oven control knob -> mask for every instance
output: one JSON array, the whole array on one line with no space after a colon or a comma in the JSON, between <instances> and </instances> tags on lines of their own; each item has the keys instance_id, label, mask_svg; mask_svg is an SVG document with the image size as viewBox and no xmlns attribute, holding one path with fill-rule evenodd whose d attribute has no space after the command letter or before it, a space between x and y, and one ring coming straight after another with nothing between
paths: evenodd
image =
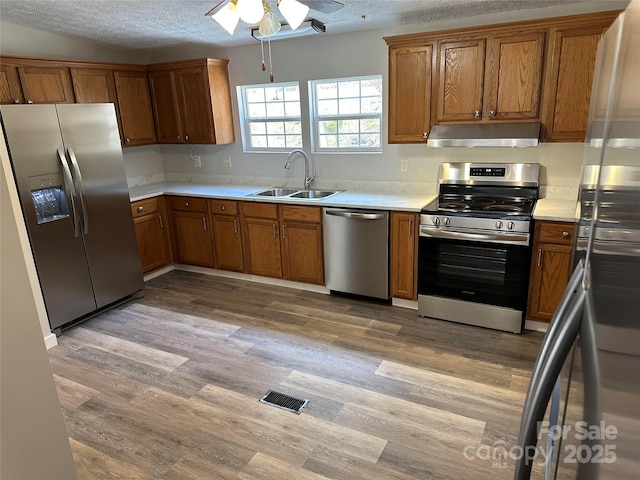
<instances>
[{"instance_id":1,"label":"oven control knob","mask_svg":"<svg viewBox=\"0 0 640 480\"><path fill-rule=\"evenodd\" d=\"M446 217L443 219L443 223L445 226L449 226L450 222L450 219L447 217Z\"/></svg>"},{"instance_id":2,"label":"oven control knob","mask_svg":"<svg viewBox=\"0 0 640 480\"><path fill-rule=\"evenodd\" d=\"M433 220L433 224L437 226L440 225L440 218L438 217L434 217Z\"/></svg>"},{"instance_id":3,"label":"oven control knob","mask_svg":"<svg viewBox=\"0 0 640 480\"><path fill-rule=\"evenodd\" d=\"M495 225L496 227L496 229L501 229L503 225L502 221L497 221Z\"/></svg>"},{"instance_id":4,"label":"oven control knob","mask_svg":"<svg viewBox=\"0 0 640 480\"><path fill-rule=\"evenodd\" d=\"M514 222L508 222L507 227L508 230L513 230L515 226Z\"/></svg>"}]
</instances>

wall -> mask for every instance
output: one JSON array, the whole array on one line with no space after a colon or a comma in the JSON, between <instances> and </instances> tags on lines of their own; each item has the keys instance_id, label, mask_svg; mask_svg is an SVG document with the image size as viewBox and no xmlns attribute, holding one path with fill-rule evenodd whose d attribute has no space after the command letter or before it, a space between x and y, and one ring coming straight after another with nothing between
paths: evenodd
<instances>
[{"instance_id":1,"label":"wall","mask_svg":"<svg viewBox=\"0 0 640 480\"><path fill-rule=\"evenodd\" d=\"M0 257L0 423L0 478L10 480L72 480L76 478L75 467L39 323L37 302L42 300L37 284L36 274L17 194L4 142L0 142Z\"/></svg>"}]
</instances>

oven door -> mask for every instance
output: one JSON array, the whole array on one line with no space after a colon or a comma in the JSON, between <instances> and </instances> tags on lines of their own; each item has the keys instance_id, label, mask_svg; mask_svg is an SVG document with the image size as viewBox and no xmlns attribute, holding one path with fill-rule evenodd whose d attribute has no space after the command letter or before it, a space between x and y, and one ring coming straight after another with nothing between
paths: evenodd
<instances>
[{"instance_id":1,"label":"oven door","mask_svg":"<svg viewBox=\"0 0 640 480\"><path fill-rule=\"evenodd\" d=\"M452 239L419 236L419 257L418 294L448 298L508 308L524 312L526 304L531 256L531 246Z\"/></svg>"}]
</instances>

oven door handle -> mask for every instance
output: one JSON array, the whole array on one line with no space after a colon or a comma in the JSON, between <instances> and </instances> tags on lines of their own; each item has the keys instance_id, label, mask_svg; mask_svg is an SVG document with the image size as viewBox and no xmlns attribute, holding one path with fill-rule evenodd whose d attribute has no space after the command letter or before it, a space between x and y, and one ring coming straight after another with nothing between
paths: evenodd
<instances>
[{"instance_id":1,"label":"oven door handle","mask_svg":"<svg viewBox=\"0 0 640 480\"><path fill-rule=\"evenodd\" d=\"M423 226L420 229L420 236L435 238L446 238L464 240L480 240L517 242L528 243L529 239L528 235L507 234L509 235L501 234L473 233L469 232L461 232L448 230L434 229Z\"/></svg>"}]
</instances>

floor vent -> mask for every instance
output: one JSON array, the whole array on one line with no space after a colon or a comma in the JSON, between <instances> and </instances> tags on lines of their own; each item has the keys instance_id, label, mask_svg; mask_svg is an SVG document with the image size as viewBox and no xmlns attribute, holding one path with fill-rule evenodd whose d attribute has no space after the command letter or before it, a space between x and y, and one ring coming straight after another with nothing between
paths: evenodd
<instances>
[{"instance_id":1,"label":"floor vent","mask_svg":"<svg viewBox=\"0 0 640 480\"><path fill-rule=\"evenodd\" d=\"M309 402L309 400L297 398L283 393L272 390L270 390L258 401L298 414L300 414Z\"/></svg>"}]
</instances>

